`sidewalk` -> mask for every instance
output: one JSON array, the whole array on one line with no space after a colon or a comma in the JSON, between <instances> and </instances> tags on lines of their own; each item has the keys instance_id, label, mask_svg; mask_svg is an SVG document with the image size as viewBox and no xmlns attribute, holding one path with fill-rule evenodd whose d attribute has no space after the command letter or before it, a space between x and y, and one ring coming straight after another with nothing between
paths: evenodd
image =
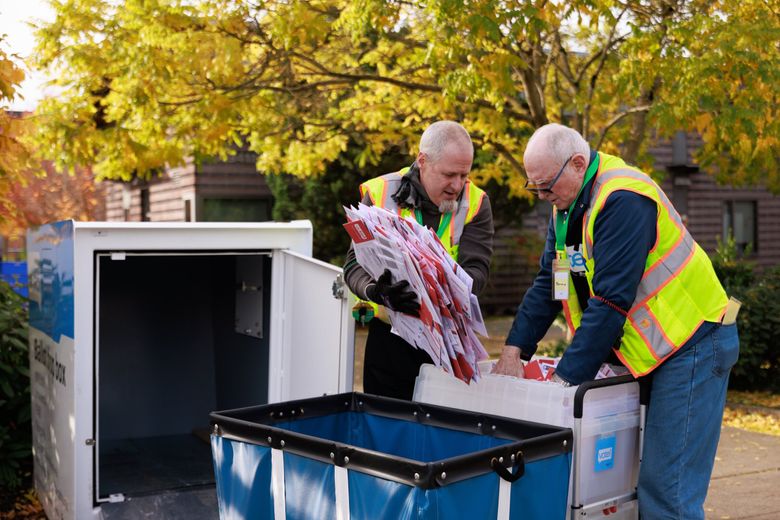
<instances>
[{"instance_id":1,"label":"sidewalk","mask_svg":"<svg viewBox=\"0 0 780 520\"><path fill-rule=\"evenodd\" d=\"M750 432L731 427L723 427L707 499L705 503L705 512L707 520L780 520L780 437ZM512 317L487 319L486 325L491 338L483 343L491 356L497 356L512 322ZM362 391L362 376L366 329L356 327L354 387L355 391ZM555 341L561 337L560 331L553 331L546 339Z\"/></svg>"},{"instance_id":2,"label":"sidewalk","mask_svg":"<svg viewBox=\"0 0 780 520\"><path fill-rule=\"evenodd\" d=\"M705 512L708 519L718 520L725 519L775 520L780 518L780 443L780 437L756 433L725 426L722 430L714 469L705 506Z\"/></svg>"}]
</instances>

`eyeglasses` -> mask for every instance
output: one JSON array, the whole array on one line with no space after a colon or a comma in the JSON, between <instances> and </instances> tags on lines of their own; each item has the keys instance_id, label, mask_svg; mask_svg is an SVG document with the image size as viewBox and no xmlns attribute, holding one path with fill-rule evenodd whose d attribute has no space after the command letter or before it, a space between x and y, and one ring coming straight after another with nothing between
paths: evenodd
<instances>
[{"instance_id":1,"label":"eyeglasses","mask_svg":"<svg viewBox=\"0 0 780 520\"><path fill-rule=\"evenodd\" d=\"M575 156L573 154L565 161L559 171L545 187L542 187L535 183L531 182L527 179L524 187L525 189L537 195L541 193L552 193L552 189L555 184L559 179L570 160Z\"/></svg>"}]
</instances>

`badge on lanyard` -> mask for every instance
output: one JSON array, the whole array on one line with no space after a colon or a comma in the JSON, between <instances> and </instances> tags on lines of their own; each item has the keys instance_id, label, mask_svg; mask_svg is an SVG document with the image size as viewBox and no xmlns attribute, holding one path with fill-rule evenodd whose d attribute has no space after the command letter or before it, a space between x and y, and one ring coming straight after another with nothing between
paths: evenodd
<instances>
[{"instance_id":1,"label":"badge on lanyard","mask_svg":"<svg viewBox=\"0 0 780 520\"><path fill-rule=\"evenodd\" d=\"M577 195L571 203L568 209L564 211L558 211L555 207L553 216L556 245L556 257L553 261L552 270L552 296L553 300L560 301L568 300L569 292L571 261L567 255L566 237L568 230L569 219L577 201L579 199L583 189L588 182L595 177L598 172L599 160L592 160L586 171L581 185Z\"/></svg>"},{"instance_id":2,"label":"badge on lanyard","mask_svg":"<svg viewBox=\"0 0 780 520\"><path fill-rule=\"evenodd\" d=\"M563 301L568 300L569 294L570 266L569 260L566 256L565 252L558 252L557 257L553 260L552 271L553 278L552 282L552 299L558 301Z\"/></svg>"}]
</instances>

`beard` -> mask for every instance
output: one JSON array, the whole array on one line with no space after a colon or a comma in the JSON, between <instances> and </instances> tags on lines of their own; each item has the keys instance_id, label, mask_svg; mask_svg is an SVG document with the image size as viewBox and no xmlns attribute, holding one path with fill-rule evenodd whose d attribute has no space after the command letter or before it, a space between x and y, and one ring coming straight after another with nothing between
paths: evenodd
<instances>
[{"instance_id":1,"label":"beard","mask_svg":"<svg viewBox=\"0 0 780 520\"><path fill-rule=\"evenodd\" d=\"M457 210L458 204L458 200L443 200L438 206L439 212L443 214L446 213L453 213Z\"/></svg>"}]
</instances>

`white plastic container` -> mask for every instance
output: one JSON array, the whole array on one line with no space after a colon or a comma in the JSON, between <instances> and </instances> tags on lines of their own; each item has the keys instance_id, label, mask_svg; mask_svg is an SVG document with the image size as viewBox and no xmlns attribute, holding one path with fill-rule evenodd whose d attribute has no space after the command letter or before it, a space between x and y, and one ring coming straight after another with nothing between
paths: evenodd
<instances>
[{"instance_id":1,"label":"white plastic container","mask_svg":"<svg viewBox=\"0 0 780 520\"><path fill-rule=\"evenodd\" d=\"M432 365L423 365L418 376L413 397L415 401L474 411L574 429L573 466L570 493L571 512L600 510L618 502L622 504L635 500L639 461L639 434L640 412L638 383L625 377L600 380L575 387L565 388L553 383L489 374L489 366L481 366L482 376L479 382L468 385ZM621 512L626 510L627 518L635 518L635 506L623 504Z\"/></svg>"}]
</instances>

